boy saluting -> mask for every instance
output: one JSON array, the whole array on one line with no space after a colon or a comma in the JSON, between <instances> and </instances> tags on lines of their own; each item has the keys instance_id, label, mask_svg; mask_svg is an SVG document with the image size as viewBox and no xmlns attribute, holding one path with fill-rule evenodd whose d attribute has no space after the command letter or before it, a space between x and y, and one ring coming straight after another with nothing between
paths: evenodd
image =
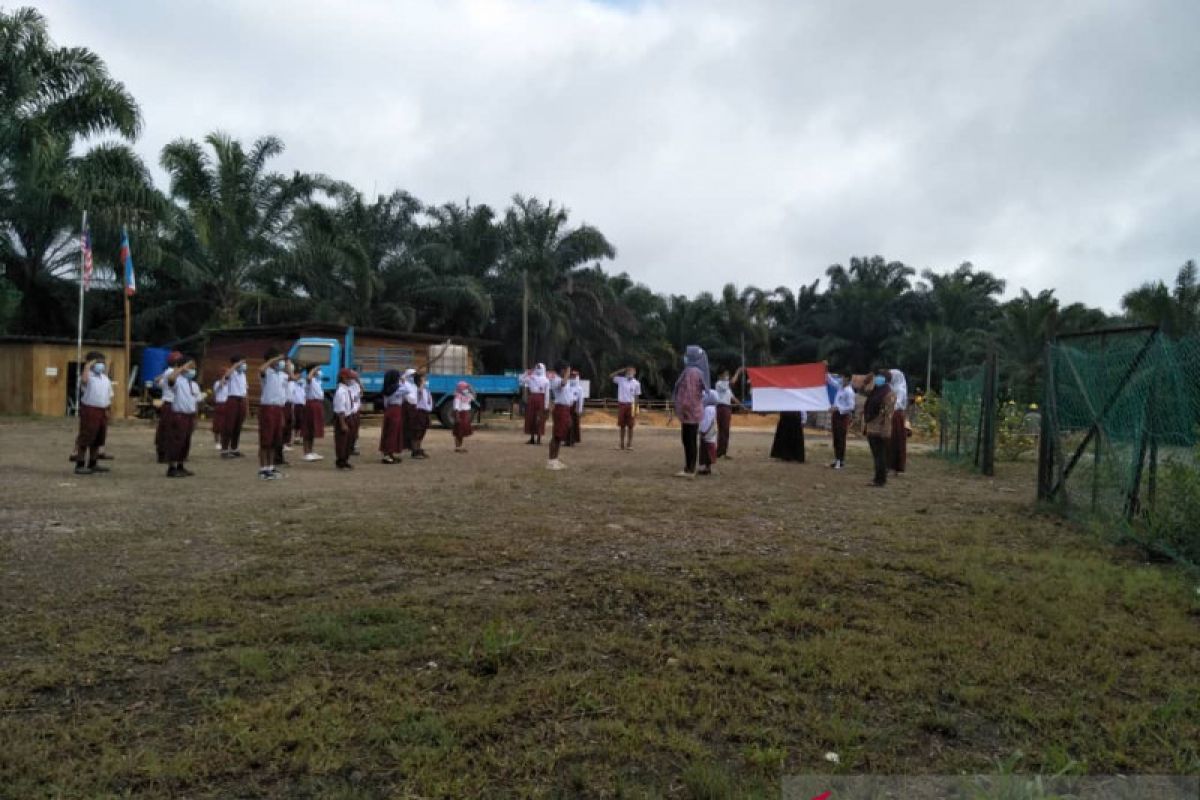
<instances>
[{"instance_id":1,"label":"boy saluting","mask_svg":"<svg viewBox=\"0 0 1200 800\"><path fill-rule=\"evenodd\" d=\"M108 468L98 465L100 448L105 440L106 429L113 396L112 383L106 372L105 356L100 352L89 352L80 379L82 388L79 410L79 429L76 442L76 462L75 473L82 475L107 472Z\"/></svg>"}]
</instances>

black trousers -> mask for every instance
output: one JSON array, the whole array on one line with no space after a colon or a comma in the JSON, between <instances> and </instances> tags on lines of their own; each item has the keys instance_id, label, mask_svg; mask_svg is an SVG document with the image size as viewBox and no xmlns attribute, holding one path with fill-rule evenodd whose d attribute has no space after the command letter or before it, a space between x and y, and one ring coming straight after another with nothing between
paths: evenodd
<instances>
[{"instance_id":1,"label":"black trousers","mask_svg":"<svg viewBox=\"0 0 1200 800\"><path fill-rule=\"evenodd\" d=\"M874 482L878 485L885 485L887 480L887 471L888 441L886 438L878 436L869 436L868 440L874 463Z\"/></svg>"},{"instance_id":2,"label":"black trousers","mask_svg":"<svg viewBox=\"0 0 1200 800\"><path fill-rule=\"evenodd\" d=\"M698 453L698 443L699 423L690 424L684 423L681 426L681 437L683 442L685 457L685 471L690 472L696 472Z\"/></svg>"},{"instance_id":3,"label":"black trousers","mask_svg":"<svg viewBox=\"0 0 1200 800\"><path fill-rule=\"evenodd\" d=\"M844 414L838 411L834 411L831 418L832 426L832 435L835 461L844 462L845 458L848 429L851 421L850 415Z\"/></svg>"}]
</instances>

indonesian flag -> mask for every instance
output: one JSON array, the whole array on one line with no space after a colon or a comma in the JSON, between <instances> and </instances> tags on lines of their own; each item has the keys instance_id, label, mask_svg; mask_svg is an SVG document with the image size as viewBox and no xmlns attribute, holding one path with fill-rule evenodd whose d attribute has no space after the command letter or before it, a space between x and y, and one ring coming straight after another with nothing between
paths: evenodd
<instances>
[{"instance_id":1,"label":"indonesian flag","mask_svg":"<svg viewBox=\"0 0 1200 800\"><path fill-rule=\"evenodd\" d=\"M826 367L823 363L806 364L766 367L748 367L747 374L752 388L752 407L755 412L806 411L811 412L827 411L831 406L826 384L827 380Z\"/></svg>"}]
</instances>

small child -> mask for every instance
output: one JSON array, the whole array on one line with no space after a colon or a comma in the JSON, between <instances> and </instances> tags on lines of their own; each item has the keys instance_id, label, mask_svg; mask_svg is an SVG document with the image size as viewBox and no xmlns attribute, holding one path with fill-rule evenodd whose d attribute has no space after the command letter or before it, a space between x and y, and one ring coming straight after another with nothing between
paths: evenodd
<instances>
[{"instance_id":1,"label":"small child","mask_svg":"<svg viewBox=\"0 0 1200 800\"><path fill-rule=\"evenodd\" d=\"M415 388L416 403L412 413L413 429L411 437L412 451L412 457L423 459L428 457L423 447L423 442L430 424L430 418L433 408L432 395L425 382L425 374L419 372L413 375L413 381Z\"/></svg>"},{"instance_id":2,"label":"small child","mask_svg":"<svg viewBox=\"0 0 1200 800\"><path fill-rule=\"evenodd\" d=\"M182 354L177 351L172 351L168 356L166 369L154 380L160 391L161 401L158 414L155 437L155 445L158 464L167 464L166 449L166 441L173 405L173 388L167 383L167 378L175 367L179 366Z\"/></svg>"},{"instance_id":3,"label":"small child","mask_svg":"<svg viewBox=\"0 0 1200 800\"><path fill-rule=\"evenodd\" d=\"M353 421L352 434L350 441L350 451L352 455L360 455L358 440L360 431L361 409L364 389L357 371L351 370L352 382L349 387L351 392Z\"/></svg>"},{"instance_id":4,"label":"small child","mask_svg":"<svg viewBox=\"0 0 1200 800\"><path fill-rule=\"evenodd\" d=\"M335 468L348 470L353 468L349 460L351 456L351 442L356 433L356 422L353 407L354 400L351 388L355 379L354 371L343 367L338 374L338 386L334 394L333 407L335 430L335 451L336 457Z\"/></svg>"},{"instance_id":5,"label":"small child","mask_svg":"<svg viewBox=\"0 0 1200 800\"><path fill-rule=\"evenodd\" d=\"M214 449L222 452L222 440L228 406L229 389L228 372L223 372L213 384L213 411L211 420Z\"/></svg>"},{"instance_id":6,"label":"small child","mask_svg":"<svg viewBox=\"0 0 1200 800\"><path fill-rule=\"evenodd\" d=\"M717 461L718 442L720 430L718 423L718 415L719 395L714 389L705 392L703 400L703 411L699 426L700 446L698 475L711 475L713 466Z\"/></svg>"},{"instance_id":7,"label":"small child","mask_svg":"<svg viewBox=\"0 0 1200 800\"><path fill-rule=\"evenodd\" d=\"M581 443L581 421L584 405L584 395L579 373L576 369L571 371L570 384L575 394L575 401L571 409L571 436L567 446L573 446Z\"/></svg>"},{"instance_id":8,"label":"small child","mask_svg":"<svg viewBox=\"0 0 1200 800\"><path fill-rule=\"evenodd\" d=\"M395 464L401 461L404 438L404 403L408 392L401 374L398 370L393 369L385 373L381 395L384 407L384 416L381 428L379 448L382 464Z\"/></svg>"},{"instance_id":9,"label":"small child","mask_svg":"<svg viewBox=\"0 0 1200 800\"><path fill-rule=\"evenodd\" d=\"M286 464L282 457L283 438L285 434L284 409L287 402L288 367L286 358L278 349L271 348L266 351L260 370L261 389L258 418L259 448L259 478L267 481L283 478L277 467Z\"/></svg>"},{"instance_id":10,"label":"small child","mask_svg":"<svg viewBox=\"0 0 1200 800\"><path fill-rule=\"evenodd\" d=\"M243 456L239 449L241 432L249 410L248 401L247 376L248 366L244 356L235 353L229 360L229 364L224 373L226 384L226 405L222 421L221 446L221 458L239 458Z\"/></svg>"},{"instance_id":11,"label":"small child","mask_svg":"<svg viewBox=\"0 0 1200 800\"><path fill-rule=\"evenodd\" d=\"M285 436L285 442L289 442L293 445L302 444L302 435L306 410L306 381L298 368L289 384L291 408L291 422L290 427Z\"/></svg>"},{"instance_id":12,"label":"small child","mask_svg":"<svg viewBox=\"0 0 1200 800\"><path fill-rule=\"evenodd\" d=\"M168 373L167 380L173 391L172 411L166 439L166 455L168 467L166 478L190 477L194 474L183 465L188 459L201 391L199 384L195 382L196 374L195 361L185 355L179 365Z\"/></svg>"},{"instance_id":13,"label":"small child","mask_svg":"<svg viewBox=\"0 0 1200 800\"><path fill-rule=\"evenodd\" d=\"M453 407L455 423L453 432L455 444L455 452L463 453L467 452L463 441L473 433L471 422L471 417L475 396L469 384L465 381L458 381L453 401Z\"/></svg>"},{"instance_id":14,"label":"small child","mask_svg":"<svg viewBox=\"0 0 1200 800\"><path fill-rule=\"evenodd\" d=\"M569 443L571 436L571 411L576 401L575 392L569 381L570 366L563 361L556 373L552 373L549 382L553 403L551 440L549 446L549 457L547 468L551 470L561 470L567 466L558 458L561 445Z\"/></svg>"},{"instance_id":15,"label":"small child","mask_svg":"<svg viewBox=\"0 0 1200 800\"><path fill-rule=\"evenodd\" d=\"M309 370L304 383L306 402L303 414L304 422L303 433L304 461L316 461L323 460L323 456L315 453L315 439L324 437L324 393L321 381L322 374L319 366L313 366Z\"/></svg>"},{"instance_id":16,"label":"small child","mask_svg":"<svg viewBox=\"0 0 1200 800\"><path fill-rule=\"evenodd\" d=\"M79 428L75 448L75 473L81 475L107 472L108 468L98 465L100 448L103 444L113 395L112 383L107 374L106 358L102 353L93 351L88 353L80 378L82 389L78 412Z\"/></svg>"}]
</instances>

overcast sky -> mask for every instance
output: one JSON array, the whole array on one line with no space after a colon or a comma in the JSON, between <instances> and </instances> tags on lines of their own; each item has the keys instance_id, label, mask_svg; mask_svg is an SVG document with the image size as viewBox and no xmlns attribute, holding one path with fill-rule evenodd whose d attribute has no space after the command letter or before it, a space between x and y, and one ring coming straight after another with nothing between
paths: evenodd
<instances>
[{"instance_id":1,"label":"overcast sky","mask_svg":"<svg viewBox=\"0 0 1200 800\"><path fill-rule=\"evenodd\" d=\"M619 252L613 268L662 291L692 293L730 283L797 287L853 255L880 254L920 268L946 269L968 260L1009 280L1009 290L1055 288L1061 298L1117 309L1122 292L1150 278L1170 279L1183 261L1200 255L1200 0L1009 0L998 2L863 0L682 0L599 2L592 0L105 0L37 0L58 43L86 45L99 53L142 105L146 128L136 147L154 166L163 143L220 129L247 140L273 132L288 146L277 168L320 172L353 182L368 195L403 188L429 203L466 199L503 207L514 192L554 199L607 234Z\"/></svg>"}]
</instances>

